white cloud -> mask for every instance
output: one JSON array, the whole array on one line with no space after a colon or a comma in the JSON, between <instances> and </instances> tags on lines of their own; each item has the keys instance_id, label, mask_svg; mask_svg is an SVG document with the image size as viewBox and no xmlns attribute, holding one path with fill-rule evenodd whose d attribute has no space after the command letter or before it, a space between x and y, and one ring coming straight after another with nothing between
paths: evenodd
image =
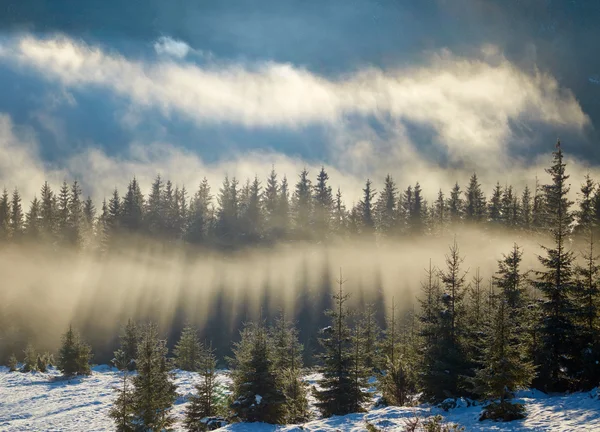
<instances>
[{"instance_id":1,"label":"white cloud","mask_svg":"<svg viewBox=\"0 0 600 432\"><path fill-rule=\"evenodd\" d=\"M189 54L191 49L189 45L181 40L177 40L167 36L161 36L154 44L154 49L158 55L162 55L171 56L180 59L185 58Z\"/></svg>"},{"instance_id":2,"label":"white cloud","mask_svg":"<svg viewBox=\"0 0 600 432\"><path fill-rule=\"evenodd\" d=\"M445 50L432 57L426 65L412 68L385 70L369 68L336 79L328 78L288 64L266 63L251 67L238 64L204 67L189 63L176 63L167 59L154 64L135 61L65 38L43 40L26 36L0 52L0 58L39 70L45 78L59 81L63 86L77 88L92 86L105 88L128 98L138 108L150 107L158 109L166 115L173 113L186 116L200 123L230 123L253 127L280 127L295 128L317 123L339 128L347 117L376 116L393 129L407 120L435 129L437 145L445 146L452 160L480 162L493 156L500 163L506 163L505 146L512 139L510 122L535 121L580 129L589 122L571 93L560 88L552 77L542 73L528 74L515 67L492 47L484 47L479 59L460 58ZM166 37L159 45L160 49L183 54L187 49Z\"/></svg>"}]
</instances>

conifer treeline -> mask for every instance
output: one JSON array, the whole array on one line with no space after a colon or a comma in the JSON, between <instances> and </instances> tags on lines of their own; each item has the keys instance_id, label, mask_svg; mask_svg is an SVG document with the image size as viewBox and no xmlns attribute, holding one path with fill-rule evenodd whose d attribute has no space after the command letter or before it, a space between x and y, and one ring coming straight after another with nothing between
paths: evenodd
<instances>
[{"instance_id":1,"label":"conifer treeline","mask_svg":"<svg viewBox=\"0 0 600 432\"><path fill-rule=\"evenodd\" d=\"M144 196L136 177L131 180L124 194L115 189L109 199L103 201L98 212L90 197L84 200L79 182L69 185L65 182L57 193L46 182L25 213L21 197L17 188L11 194L5 189L0 199L0 241L33 241L105 251L115 246L127 235L143 236L165 242L182 242L205 247L231 248L290 240L333 240L359 236L394 237L441 234L450 231L455 224L470 223L487 228L498 227L525 232L549 231L552 227L552 214L546 209L553 195L538 183L531 189L527 185L520 195L511 185L501 186L499 182L487 199L475 173L463 192L458 182L446 194L441 188L432 204L426 201L419 183L400 191L390 174L386 177L381 191L376 191L371 181L367 180L359 202L347 210L340 189L334 195L326 170L322 168L313 182L305 168L291 189L285 176L280 181L274 168L263 186L257 177L241 185L237 179L226 177L215 196L205 178L191 197L185 187L179 187L157 176L148 195ZM578 208L573 214L576 224L575 231L579 234L600 223L600 188L588 175L579 193Z\"/></svg>"}]
</instances>

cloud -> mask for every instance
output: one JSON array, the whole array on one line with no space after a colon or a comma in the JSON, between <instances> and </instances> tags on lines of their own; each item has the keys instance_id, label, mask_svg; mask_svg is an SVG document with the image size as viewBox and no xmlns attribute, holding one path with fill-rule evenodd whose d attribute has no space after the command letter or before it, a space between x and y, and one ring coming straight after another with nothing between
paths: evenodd
<instances>
[{"instance_id":1,"label":"cloud","mask_svg":"<svg viewBox=\"0 0 600 432\"><path fill-rule=\"evenodd\" d=\"M489 159L491 154L505 162L504 149L512 138L511 122L538 122L580 130L590 121L570 92L560 88L554 78L541 72L525 73L509 62L494 47L484 46L478 58L459 57L446 50L433 55L421 66L385 70L375 68L366 68L332 79L289 64L267 62L256 65L234 64L213 64L202 67L192 63L174 62L168 59L153 63L138 61L63 37L44 40L26 36L0 51L0 59L40 71L45 79L53 80L68 88L83 89L89 87L104 88L129 99L136 107L157 109L167 116L174 114L192 119L200 126L208 123L241 125L249 128L266 127L298 129L315 123L338 129L348 119L376 118L388 128L413 123L431 128L435 133L435 144L445 149L452 161ZM160 49L181 55L188 51L178 42L166 37L159 44Z\"/></svg>"},{"instance_id":2,"label":"cloud","mask_svg":"<svg viewBox=\"0 0 600 432\"><path fill-rule=\"evenodd\" d=\"M183 59L189 54L191 49L189 45L181 40L177 40L167 36L161 36L154 44L154 49L158 55L162 55L174 57L179 59Z\"/></svg>"}]
</instances>

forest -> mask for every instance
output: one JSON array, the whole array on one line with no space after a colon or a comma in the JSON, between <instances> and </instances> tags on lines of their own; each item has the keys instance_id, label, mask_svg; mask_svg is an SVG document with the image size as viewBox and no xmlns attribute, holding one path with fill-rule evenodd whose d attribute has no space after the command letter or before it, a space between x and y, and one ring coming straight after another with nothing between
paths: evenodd
<instances>
[{"instance_id":1,"label":"forest","mask_svg":"<svg viewBox=\"0 0 600 432\"><path fill-rule=\"evenodd\" d=\"M367 179L359 203L346 204L341 190L333 191L324 168L312 179L304 169L292 185L273 168L264 185L257 177L242 182L226 176L215 195L206 180L193 193L157 176L146 196L134 177L123 191L116 190L100 204L86 198L76 181L55 191L46 182L26 210L18 190L4 191L0 200L0 243L5 260L0 320L0 361L15 370L44 370L53 363L67 376L90 374L90 363L110 361L124 374L110 414L118 431L169 428L175 421L169 413L176 399L171 369L198 371L202 379L185 413L187 430L206 430L223 421L258 421L281 424L305 422L309 417L308 398L313 396L323 417L363 411L368 403L403 406L419 401L442 403L458 396L492 401L483 412L488 418L510 420L526 416L525 407L510 400L517 389L532 387L547 393L590 390L600 383L599 284L600 186L588 175L576 191L572 191L562 146L558 141L544 179L521 191L498 183L487 197L475 172L467 185L440 189L430 203L418 183L401 190L389 174L380 190ZM250 278L253 254L287 250L308 250L306 262L299 262L302 289L291 291L272 282L258 293L237 288L235 303L224 278L204 298L204 319L190 304L198 300L198 282L214 267L223 266L225 275L242 259L251 264L235 271L238 279ZM67 323L56 324L60 308L45 311L45 304L61 304L42 283L60 274L58 285L86 284L85 276L66 281L65 271L43 273L27 291L11 290L10 266L27 256L36 265L59 257L82 273L101 262L102 288L79 298ZM359 290L347 286L358 271L320 250L345 250L366 261L373 250L388 250L401 247L404 263L378 262L379 269L413 268L410 275L395 274L384 282L376 273L362 276ZM169 268L169 276L147 291L127 292L127 283L114 290L108 287L142 260L145 267ZM218 366L231 370L231 394L226 401L217 396L215 376ZM493 261L493 266L466 267L464 251L473 238L488 245L469 259ZM308 366L320 372L319 390L309 389L302 376ZM169 290L170 277L185 272L176 299L157 292ZM365 388L375 375L381 399L373 402ZM43 328L62 338L60 344L43 343ZM490 250L509 244L498 256L488 257ZM443 261L433 265L434 252L442 251ZM37 298L42 299L32 313L28 306ZM282 269L280 277L295 278ZM118 262L129 263L116 272ZM158 311L169 309L167 318Z\"/></svg>"}]
</instances>

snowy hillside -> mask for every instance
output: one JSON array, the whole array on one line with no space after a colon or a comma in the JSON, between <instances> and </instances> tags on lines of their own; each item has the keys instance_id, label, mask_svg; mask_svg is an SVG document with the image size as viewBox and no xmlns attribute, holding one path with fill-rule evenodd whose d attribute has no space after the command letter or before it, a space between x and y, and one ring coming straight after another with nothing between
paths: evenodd
<instances>
[{"instance_id":1,"label":"snowy hillside","mask_svg":"<svg viewBox=\"0 0 600 432\"><path fill-rule=\"evenodd\" d=\"M8 373L6 368L0 368L0 431L109 431L114 429L107 413L114 397L112 388L119 384L120 374L106 366L97 366L90 377L68 381L62 381L58 372L53 370L47 373ZM371 410L367 413L312 421L302 425L302 429L296 426L277 427L263 424L235 424L222 429L235 432L296 431L364 431L368 422L383 431L393 431L402 430L406 419L416 415L424 417L441 413L447 421L465 426L468 431L600 431L600 402L596 397L596 392L550 397L535 391L520 393L520 400L526 404L529 414L526 420L506 424L477 421L481 407L459 407L446 413L437 408L418 407L414 408L401 408L393 407ZM186 397L193 391L193 386L198 378L196 374L178 371L176 380L179 396L174 410L178 418L182 417ZM225 384L228 378L221 373L220 381ZM314 376L310 376L309 381L313 382Z\"/></svg>"}]
</instances>

